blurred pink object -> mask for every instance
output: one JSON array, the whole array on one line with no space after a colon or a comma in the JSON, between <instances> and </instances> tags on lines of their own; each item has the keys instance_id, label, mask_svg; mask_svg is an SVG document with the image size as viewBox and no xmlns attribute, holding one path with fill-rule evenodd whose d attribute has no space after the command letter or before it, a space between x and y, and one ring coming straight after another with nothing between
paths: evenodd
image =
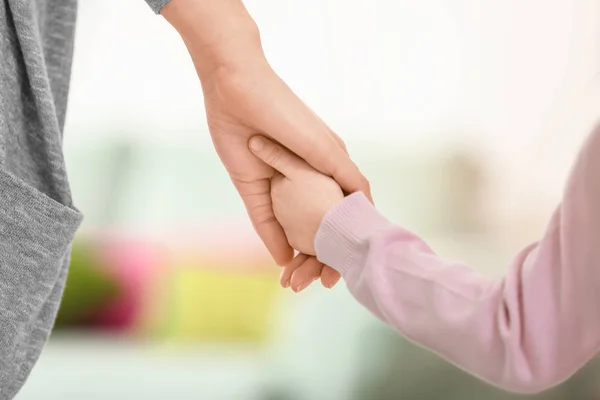
<instances>
[{"instance_id":1,"label":"blurred pink object","mask_svg":"<svg viewBox=\"0 0 600 400\"><path fill-rule=\"evenodd\" d=\"M164 263L165 259L163 251L158 245L139 240L111 238L100 240L100 250L105 263L121 287L120 296L102 310L94 322L101 327L119 330L129 329L133 326L143 310L145 294L149 288L152 277Z\"/></svg>"},{"instance_id":2,"label":"blurred pink object","mask_svg":"<svg viewBox=\"0 0 600 400\"><path fill-rule=\"evenodd\" d=\"M264 245L253 229L249 221L243 220L204 219L201 223L193 222L187 225L180 225L172 231L163 231L164 236L170 238L164 244L169 253L177 258L185 257L198 259L198 268L217 268L221 271L226 270L233 272L249 273L254 272L276 271L274 263Z\"/></svg>"}]
</instances>

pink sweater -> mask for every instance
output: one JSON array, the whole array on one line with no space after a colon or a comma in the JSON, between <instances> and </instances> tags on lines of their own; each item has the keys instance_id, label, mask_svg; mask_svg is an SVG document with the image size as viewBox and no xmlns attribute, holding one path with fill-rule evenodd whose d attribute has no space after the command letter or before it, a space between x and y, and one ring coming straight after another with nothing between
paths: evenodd
<instances>
[{"instance_id":1,"label":"pink sweater","mask_svg":"<svg viewBox=\"0 0 600 400\"><path fill-rule=\"evenodd\" d=\"M318 259L340 271L354 297L380 319L395 328L409 339L434 351L461 368L492 384L507 390L528 393L541 391L564 381L595 355L600 345L600 126L588 139L572 171L561 203L554 214L542 239L520 252L509 267L506 277L497 282L478 274L465 265L438 257L422 239L405 229L390 222L373 207L361 192L350 195L327 213L314 241Z\"/></svg>"}]
</instances>

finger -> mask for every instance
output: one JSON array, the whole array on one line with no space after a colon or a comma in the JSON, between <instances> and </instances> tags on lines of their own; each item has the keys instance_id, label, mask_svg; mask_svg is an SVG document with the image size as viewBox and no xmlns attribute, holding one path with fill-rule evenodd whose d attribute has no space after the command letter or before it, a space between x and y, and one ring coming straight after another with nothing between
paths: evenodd
<instances>
[{"instance_id":1,"label":"finger","mask_svg":"<svg viewBox=\"0 0 600 400\"><path fill-rule=\"evenodd\" d=\"M336 133L332 131L329 132L338 144L343 150L347 155L348 153L348 151L344 141Z\"/></svg>"},{"instance_id":2,"label":"finger","mask_svg":"<svg viewBox=\"0 0 600 400\"><path fill-rule=\"evenodd\" d=\"M255 113L257 126L263 131L319 171L334 178L344 191L350 193L361 191L371 199L370 184L350 158L335 136L330 134L331 129L281 81L280 86L274 89L278 92L264 98L265 104L261 104L259 109L269 109L270 113ZM270 101L273 98L278 98L277 102Z\"/></svg>"},{"instance_id":3,"label":"finger","mask_svg":"<svg viewBox=\"0 0 600 400\"><path fill-rule=\"evenodd\" d=\"M280 282L281 286L285 288L289 287L291 283L291 279L292 275L296 269L302 265L309 257L308 255L300 253L287 265L285 265L282 271L280 278Z\"/></svg>"},{"instance_id":4,"label":"finger","mask_svg":"<svg viewBox=\"0 0 600 400\"><path fill-rule=\"evenodd\" d=\"M287 177L292 177L300 170L305 170L308 166L304 161L280 145L262 136L258 135L251 138L249 143L250 151L261 160L282 174Z\"/></svg>"},{"instance_id":5,"label":"finger","mask_svg":"<svg viewBox=\"0 0 600 400\"><path fill-rule=\"evenodd\" d=\"M270 179L263 179L252 182L244 182L234 179L233 182L243 201L253 226L258 235L264 243L275 262L279 265L287 265L293 258L294 252L288 241L283 229L275 217L273 210L270 192Z\"/></svg>"},{"instance_id":6,"label":"finger","mask_svg":"<svg viewBox=\"0 0 600 400\"><path fill-rule=\"evenodd\" d=\"M311 109L309 107L309 109L314 117L318 119L325 126L327 126L328 131L331 136L332 136L339 146L343 149L346 154L348 154L347 146L346 146L344 142L339 135L336 134L332 129L328 127L324 121Z\"/></svg>"},{"instance_id":7,"label":"finger","mask_svg":"<svg viewBox=\"0 0 600 400\"><path fill-rule=\"evenodd\" d=\"M336 283L340 280L341 276L337 271L330 267L326 265L325 265L321 273L321 282L323 286L330 289L334 287Z\"/></svg>"},{"instance_id":8,"label":"finger","mask_svg":"<svg viewBox=\"0 0 600 400\"><path fill-rule=\"evenodd\" d=\"M323 264L316 259L316 257L311 256L306 259L300 266L293 271L290 282L290 285L293 291L297 293L303 290L309 286L313 281L317 280L321 276L321 272L323 268Z\"/></svg>"}]
</instances>

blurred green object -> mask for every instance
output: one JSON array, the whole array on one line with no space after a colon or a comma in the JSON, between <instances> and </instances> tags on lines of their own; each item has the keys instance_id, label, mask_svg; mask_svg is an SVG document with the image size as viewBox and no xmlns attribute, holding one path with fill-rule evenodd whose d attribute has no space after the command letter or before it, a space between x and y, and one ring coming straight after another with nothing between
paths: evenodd
<instances>
[{"instance_id":1,"label":"blurred green object","mask_svg":"<svg viewBox=\"0 0 600 400\"><path fill-rule=\"evenodd\" d=\"M70 267L65 290L56 321L56 328L63 328L79 326L84 326L92 320L100 309L119 295L121 289L116 279L112 277L103 264L101 258L92 244L77 239L73 245L72 249Z\"/></svg>"}]
</instances>

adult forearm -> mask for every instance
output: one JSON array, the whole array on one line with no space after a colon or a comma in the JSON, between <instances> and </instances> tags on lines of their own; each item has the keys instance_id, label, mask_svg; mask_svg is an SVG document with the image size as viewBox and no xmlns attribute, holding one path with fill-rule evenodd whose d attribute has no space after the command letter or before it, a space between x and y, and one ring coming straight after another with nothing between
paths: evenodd
<instances>
[{"instance_id":1,"label":"adult forearm","mask_svg":"<svg viewBox=\"0 0 600 400\"><path fill-rule=\"evenodd\" d=\"M256 63L266 63L261 44L258 27L244 6L242 0L172 0L162 9L161 13L180 34L188 49L201 79L207 79L217 71L234 71L246 65Z\"/></svg>"}]
</instances>

